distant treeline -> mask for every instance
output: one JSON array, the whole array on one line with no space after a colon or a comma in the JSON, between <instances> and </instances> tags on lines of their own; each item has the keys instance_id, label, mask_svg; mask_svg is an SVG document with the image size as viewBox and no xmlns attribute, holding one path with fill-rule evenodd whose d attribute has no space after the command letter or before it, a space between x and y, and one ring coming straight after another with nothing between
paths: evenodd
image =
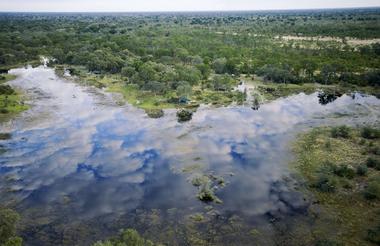
<instances>
[{"instance_id":1,"label":"distant treeline","mask_svg":"<svg viewBox=\"0 0 380 246\"><path fill-rule=\"evenodd\" d=\"M358 38L380 38L380 9L348 9L350 10L251 12L132 14L0 14L0 68L5 68L22 65L28 62L38 60L40 55L55 57L57 64L80 65L97 74L112 73L120 73L127 83L137 84L141 88L158 92L174 89L190 87L201 83L211 88L224 90L230 82L228 77L232 78L240 74L263 75L265 79L280 83L320 82L324 84L339 83L349 83L363 85L379 85L380 51L380 44L352 47L343 43L316 42L314 47L279 41L276 36L287 35L347 37Z\"/></svg>"}]
</instances>

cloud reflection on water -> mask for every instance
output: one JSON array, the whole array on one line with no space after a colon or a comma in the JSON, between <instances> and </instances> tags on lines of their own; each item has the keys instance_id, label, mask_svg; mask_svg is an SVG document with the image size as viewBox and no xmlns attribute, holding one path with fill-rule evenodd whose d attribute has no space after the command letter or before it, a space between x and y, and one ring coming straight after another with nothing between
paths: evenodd
<instances>
[{"instance_id":1,"label":"cloud reflection on water","mask_svg":"<svg viewBox=\"0 0 380 246\"><path fill-rule=\"evenodd\" d=\"M195 114L191 122L182 125L175 121L175 111L169 110L165 117L157 120L147 118L142 111L131 107L118 107L110 103L102 104L99 97L72 83L63 81L55 76L53 70L40 68L12 70L12 73L22 75L12 83L27 90L36 90L46 96L35 102L33 109L22 116L11 126L4 124L1 130L12 130L13 138L5 143L10 150L0 157L0 182L4 185L10 185L16 192L4 194L0 200L5 200L17 197L25 207L46 206L57 203L67 196L72 200L73 215L75 219L95 217L110 213L122 213L141 207L161 208L201 206L195 198L196 191L186 180L186 176L173 173L173 168L178 170L192 164L200 164L204 171L212 171L219 175L236 174L226 179L231 183L217 194L225 201L220 210L233 211L249 215L259 215L278 210L287 210L280 193L273 193L273 186L286 172L286 164L290 159L287 143L297 128L302 126L324 124L330 120L320 117L336 112L354 113L363 111L371 119L379 120L379 99L358 96L355 100L348 96L343 96L332 103L325 106L319 105L317 94L309 95L301 94L272 102L264 105L257 111L242 107L232 107L212 109L202 106ZM37 121L27 121L28 117L35 117L43 112L49 112L49 117L43 117ZM13 175L11 185L5 178Z\"/></svg>"}]
</instances>

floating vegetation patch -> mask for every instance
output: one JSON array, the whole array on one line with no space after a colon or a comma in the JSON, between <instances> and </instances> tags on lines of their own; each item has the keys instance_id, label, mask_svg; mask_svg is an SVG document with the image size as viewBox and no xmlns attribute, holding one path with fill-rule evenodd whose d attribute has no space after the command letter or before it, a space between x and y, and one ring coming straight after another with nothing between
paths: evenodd
<instances>
[{"instance_id":1,"label":"floating vegetation patch","mask_svg":"<svg viewBox=\"0 0 380 246\"><path fill-rule=\"evenodd\" d=\"M17 223L20 219L20 216L14 211L10 209L0 207L0 245L9 246L21 246L22 244L22 238L18 237L16 234L16 229Z\"/></svg>"},{"instance_id":2,"label":"floating vegetation patch","mask_svg":"<svg viewBox=\"0 0 380 246\"><path fill-rule=\"evenodd\" d=\"M323 91L318 93L319 103L322 105L326 105L333 102L337 99L343 95L343 94L340 93L335 91L332 92L328 91Z\"/></svg>"},{"instance_id":3,"label":"floating vegetation patch","mask_svg":"<svg viewBox=\"0 0 380 246\"><path fill-rule=\"evenodd\" d=\"M193 112L189 110L182 109L177 112L177 114L178 122L182 123L183 122L190 121L192 118Z\"/></svg>"},{"instance_id":4,"label":"floating vegetation patch","mask_svg":"<svg viewBox=\"0 0 380 246\"><path fill-rule=\"evenodd\" d=\"M153 246L157 245L158 246L160 244L155 244L151 241L143 238L136 230L132 229L127 229L122 231L121 232L118 237L116 237L103 242L101 241L97 242L92 246Z\"/></svg>"},{"instance_id":5,"label":"floating vegetation patch","mask_svg":"<svg viewBox=\"0 0 380 246\"><path fill-rule=\"evenodd\" d=\"M151 118L158 119L156 118L160 118L164 116L164 111L161 109L146 109L145 111L147 115Z\"/></svg>"},{"instance_id":6,"label":"floating vegetation patch","mask_svg":"<svg viewBox=\"0 0 380 246\"><path fill-rule=\"evenodd\" d=\"M217 189L225 187L225 181L223 177L212 175L213 174L207 175L203 175L205 174L199 175L200 174L196 175L192 178L191 182L193 186L198 187L198 191L197 198L201 201L208 203L209 202L214 202L220 204L222 203L222 200L218 198L215 194L215 192Z\"/></svg>"},{"instance_id":7,"label":"floating vegetation patch","mask_svg":"<svg viewBox=\"0 0 380 246\"><path fill-rule=\"evenodd\" d=\"M0 133L0 140L7 140L11 139L12 135L9 133Z\"/></svg>"}]
</instances>

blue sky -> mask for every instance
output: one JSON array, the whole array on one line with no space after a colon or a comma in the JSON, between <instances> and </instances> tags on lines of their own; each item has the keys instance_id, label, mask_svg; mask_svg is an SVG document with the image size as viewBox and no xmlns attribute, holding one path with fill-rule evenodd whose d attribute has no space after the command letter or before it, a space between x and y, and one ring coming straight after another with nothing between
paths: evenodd
<instances>
[{"instance_id":1,"label":"blue sky","mask_svg":"<svg viewBox=\"0 0 380 246\"><path fill-rule=\"evenodd\" d=\"M297 9L320 8L356 7L380 6L380 0L315 0L311 1L303 0L230 0L143 0L0 0L0 11L79 11L115 11L119 12L140 11L193 11L216 10L255 10L278 9Z\"/></svg>"}]
</instances>

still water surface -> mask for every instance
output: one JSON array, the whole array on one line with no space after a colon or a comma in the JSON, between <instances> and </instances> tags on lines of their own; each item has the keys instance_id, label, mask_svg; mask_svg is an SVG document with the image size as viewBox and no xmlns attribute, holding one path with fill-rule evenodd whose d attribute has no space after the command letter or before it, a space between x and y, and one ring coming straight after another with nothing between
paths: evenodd
<instances>
[{"instance_id":1,"label":"still water surface","mask_svg":"<svg viewBox=\"0 0 380 246\"><path fill-rule=\"evenodd\" d=\"M11 70L19 78L9 83L26 91L30 97L32 108L9 122L0 123L0 132L12 132L12 139L0 142L7 151L0 156L0 203L14 206L23 218L21 233L27 245L88 245L97 240L115 234L120 228L133 227L149 238L174 245L196 245L200 243L236 245L254 241L268 245L279 243L276 238L279 230L274 221L305 217L310 201L294 189L295 182L289 173L287 164L291 161L290 144L297 133L313 126L337 124L360 124L364 122L378 123L380 114L380 99L358 95L345 95L326 105L320 104L316 93L311 95L299 94L263 105L256 112L249 107L236 106L219 108L203 106L198 109L191 121L183 124L177 122L174 109L165 111L165 117L158 119L149 119L143 111L130 106L118 106L113 95L91 88L85 88L57 77L52 69L41 67ZM198 188L192 185L191 180L194 176L206 174L224 178L225 187L215 185L216 195L224 202L205 204L197 199ZM203 222L194 222L194 214L203 216ZM262 237L254 238L259 230ZM293 226L288 222L286 231Z\"/></svg>"}]
</instances>

